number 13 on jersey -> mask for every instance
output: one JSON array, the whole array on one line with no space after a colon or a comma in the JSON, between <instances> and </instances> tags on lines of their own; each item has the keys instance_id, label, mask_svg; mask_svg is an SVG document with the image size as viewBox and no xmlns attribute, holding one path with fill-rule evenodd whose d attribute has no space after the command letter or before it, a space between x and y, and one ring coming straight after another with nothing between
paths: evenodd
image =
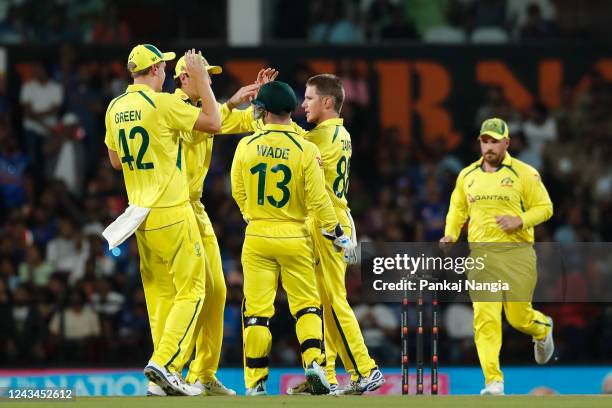
<instances>
[{"instance_id":1,"label":"number 13 on jersey","mask_svg":"<svg viewBox=\"0 0 612 408\"><path fill-rule=\"evenodd\" d=\"M290 192L286 185L291 181L292 174L291 169L287 166L283 164L279 164L273 165L270 169L270 173L275 173L282 172L282 179L276 183L276 187L282 194L278 200L274 197L279 195L276 193L265 196L266 183L266 179L268 167L268 163L259 163L251 168L250 171L252 175L258 174L258 188L257 201L258 205L265 205L265 199L267 199L268 203L277 208L280 208L286 205L290 197Z\"/></svg>"}]
</instances>

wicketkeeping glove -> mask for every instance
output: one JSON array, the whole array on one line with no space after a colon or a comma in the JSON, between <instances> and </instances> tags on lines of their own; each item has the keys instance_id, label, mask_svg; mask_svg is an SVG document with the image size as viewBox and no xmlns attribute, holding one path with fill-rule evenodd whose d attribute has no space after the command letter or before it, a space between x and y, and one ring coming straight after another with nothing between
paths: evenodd
<instances>
[{"instance_id":1,"label":"wicketkeeping glove","mask_svg":"<svg viewBox=\"0 0 612 408\"><path fill-rule=\"evenodd\" d=\"M350 211L346 210L351 226L351 246L344 251L344 262L350 265L358 264L360 260L359 257L359 253L357 245L356 232L355 224L351 215Z\"/></svg>"},{"instance_id":2,"label":"wicketkeeping glove","mask_svg":"<svg viewBox=\"0 0 612 408\"><path fill-rule=\"evenodd\" d=\"M324 229L321 230L323 235L328 239L332 240L334 248L336 252L340 252L342 249L346 249L351 247L352 243L351 239L345 234L342 228L338 222L335 227L333 231L329 232Z\"/></svg>"}]
</instances>

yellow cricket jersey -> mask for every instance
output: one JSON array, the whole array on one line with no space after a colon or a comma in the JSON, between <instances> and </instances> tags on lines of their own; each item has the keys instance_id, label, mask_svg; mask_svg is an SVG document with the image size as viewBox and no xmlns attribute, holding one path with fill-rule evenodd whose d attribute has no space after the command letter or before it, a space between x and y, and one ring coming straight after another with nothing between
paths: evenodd
<instances>
[{"instance_id":1,"label":"yellow cricket jersey","mask_svg":"<svg viewBox=\"0 0 612 408\"><path fill-rule=\"evenodd\" d=\"M188 201L188 183L184 165L184 154L181 140L192 141L191 131L200 112L199 108L186 104L172 94L155 92L146 85L134 84L128 87L125 93L112 100L107 109L105 119L106 130L105 143L109 149L117 152L122 164L122 170L130 204L150 208L175 206Z\"/></svg>"},{"instance_id":2,"label":"yellow cricket jersey","mask_svg":"<svg viewBox=\"0 0 612 408\"><path fill-rule=\"evenodd\" d=\"M324 186L324 180L319 150L315 145L299 136L290 125L266 124L256 133L241 140L236 150L231 171L232 194L242 213L249 222L246 233L266 235L270 223L295 224L295 228L287 227L281 234L288 237L298 233L308 236L308 230L305 223L310 211L320 220L321 226L327 230L332 230L337 222L332 204Z\"/></svg>"},{"instance_id":3,"label":"yellow cricket jersey","mask_svg":"<svg viewBox=\"0 0 612 408\"><path fill-rule=\"evenodd\" d=\"M315 144L318 148L322 156L326 188L334 206L343 210L348 208L347 199L347 194L349 182L350 161L352 153L351 138L349 133L343 125L343 119L339 118L334 118L323 121L310 131L305 133L304 137Z\"/></svg>"},{"instance_id":4,"label":"yellow cricket jersey","mask_svg":"<svg viewBox=\"0 0 612 408\"><path fill-rule=\"evenodd\" d=\"M553 205L537 170L507 153L498 171L491 173L485 172L482 167L482 158L466 167L458 175L455 188L451 197L450 207L446 220L445 235L450 236L455 240L459 237L461 228L469 217L468 242L534 242L534 227L550 218L553 212ZM501 215L521 216L523 228L508 234L497 225L495 217Z\"/></svg>"}]
</instances>

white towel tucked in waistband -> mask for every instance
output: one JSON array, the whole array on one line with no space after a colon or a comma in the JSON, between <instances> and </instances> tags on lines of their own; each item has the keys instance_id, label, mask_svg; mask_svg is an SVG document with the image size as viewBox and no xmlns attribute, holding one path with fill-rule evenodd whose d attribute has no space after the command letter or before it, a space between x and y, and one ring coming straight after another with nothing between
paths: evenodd
<instances>
[{"instance_id":1,"label":"white towel tucked in waistband","mask_svg":"<svg viewBox=\"0 0 612 408\"><path fill-rule=\"evenodd\" d=\"M118 246L131 236L138 228L148 215L151 209L140 207L133 205L129 205L127 209L112 223L104 230L102 234L109 244L109 249L111 250Z\"/></svg>"}]
</instances>

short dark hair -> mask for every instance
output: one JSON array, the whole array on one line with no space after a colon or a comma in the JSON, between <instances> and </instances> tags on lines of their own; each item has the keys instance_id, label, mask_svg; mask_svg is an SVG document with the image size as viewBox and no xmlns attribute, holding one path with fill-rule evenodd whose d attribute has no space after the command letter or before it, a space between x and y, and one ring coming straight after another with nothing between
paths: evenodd
<instances>
[{"instance_id":1,"label":"short dark hair","mask_svg":"<svg viewBox=\"0 0 612 408\"><path fill-rule=\"evenodd\" d=\"M316 86L317 94L321 96L329 96L333 98L334 102L334 110L338 113L340 113L344 100L345 94L341 79L335 75L331 74L319 74L308 79L306 86Z\"/></svg>"}]
</instances>

